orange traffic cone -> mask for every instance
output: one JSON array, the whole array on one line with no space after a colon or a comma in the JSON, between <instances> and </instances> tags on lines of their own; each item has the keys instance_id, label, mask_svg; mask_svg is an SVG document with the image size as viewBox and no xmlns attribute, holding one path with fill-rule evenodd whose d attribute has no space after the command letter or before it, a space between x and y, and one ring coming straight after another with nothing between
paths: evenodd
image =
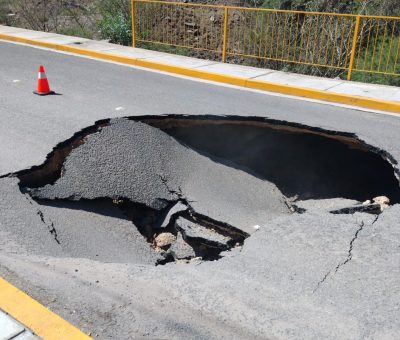
<instances>
[{"instance_id":1,"label":"orange traffic cone","mask_svg":"<svg viewBox=\"0 0 400 340\"><path fill-rule=\"evenodd\" d=\"M37 91L34 91L35 94L42 96L53 94L54 94L54 92L50 90L50 88L45 72L44 67L41 65L40 64L38 76Z\"/></svg>"}]
</instances>

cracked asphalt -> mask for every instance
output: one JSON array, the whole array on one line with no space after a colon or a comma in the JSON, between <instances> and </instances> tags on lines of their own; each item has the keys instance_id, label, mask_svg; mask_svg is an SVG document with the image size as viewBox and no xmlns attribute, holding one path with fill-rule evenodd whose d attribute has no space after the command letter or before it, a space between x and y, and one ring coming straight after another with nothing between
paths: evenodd
<instances>
[{"instance_id":1,"label":"cracked asphalt","mask_svg":"<svg viewBox=\"0 0 400 340\"><path fill-rule=\"evenodd\" d=\"M141 236L119 212L108 206L100 207L104 214L88 202L85 210L77 209L73 202L40 205L19 191L17 178L0 178L0 274L81 329L101 339L159 338L310 339L396 339L400 333L400 297L399 293L400 265L400 205L392 206L377 217L369 214L335 215L327 213L322 203L321 209L311 209L305 213L260 218L259 229L247 238L243 246L228 252L218 261L187 264L171 263L164 266L154 266L155 255L149 251ZM387 153L396 169L400 156L400 120L392 116L381 115L203 83L23 46L0 42L0 146L0 176L41 164L54 146L100 119L121 116L175 114L201 114L255 116L274 118L335 131L356 133L359 138ZM36 66L44 62L53 89L63 95L41 98L32 96ZM226 213L241 201L232 192L228 196L231 200L230 207L217 206Z\"/></svg>"}]
</instances>

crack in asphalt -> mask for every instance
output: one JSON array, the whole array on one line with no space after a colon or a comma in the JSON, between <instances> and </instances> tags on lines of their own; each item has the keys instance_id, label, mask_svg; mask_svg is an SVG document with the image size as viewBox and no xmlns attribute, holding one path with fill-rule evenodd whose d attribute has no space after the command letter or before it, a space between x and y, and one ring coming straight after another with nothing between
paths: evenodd
<instances>
[{"instance_id":1,"label":"crack in asphalt","mask_svg":"<svg viewBox=\"0 0 400 340\"><path fill-rule=\"evenodd\" d=\"M54 222L50 221L50 223L47 223L45 219L43 211L37 208L36 209L36 213L39 217L42 223L46 226L50 233L54 238L56 242L60 245L61 243L58 237L57 231L54 225ZM30 198L27 195L26 198L28 201L32 206L34 205Z\"/></svg>"},{"instance_id":2,"label":"crack in asphalt","mask_svg":"<svg viewBox=\"0 0 400 340\"><path fill-rule=\"evenodd\" d=\"M363 231L364 227L366 226L364 221L361 221L360 225L359 226L349 244L349 247L346 259L338 264L335 268L328 271L324 276L317 284L316 288L314 289L312 293L315 293L319 288L328 278L328 277L333 276L338 272L341 267L345 265L352 260L353 256L353 251L355 243L358 238L359 234ZM375 224L378 220L381 214L377 214L374 219L370 225L371 226Z\"/></svg>"},{"instance_id":3,"label":"crack in asphalt","mask_svg":"<svg viewBox=\"0 0 400 340\"><path fill-rule=\"evenodd\" d=\"M360 225L351 241L350 241L347 258L336 266L334 273L335 274L337 273L340 268L341 267L345 265L352 260L353 256L353 252L354 244L357 239L359 234L363 229L365 225L364 221L361 221Z\"/></svg>"},{"instance_id":4,"label":"crack in asphalt","mask_svg":"<svg viewBox=\"0 0 400 340\"><path fill-rule=\"evenodd\" d=\"M197 201L194 201L187 199L183 193L183 192L180 186L178 187L178 191L171 189L168 184L168 179L163 176L159 174L158 174L163 184L166 188L170 194L175 195L177 198L176 202L180 202L188 206L189 210L193 210L190 204L195 202Z\"/></svg>"},{"instance_id":5,"label":"crack in asphalt","mask_svg":"<svg viewBox=\"0 0 400 340\"><path fill-rule=\"evenodd\" d=\"M380 216L380 214L377 214L375 217L374 221L371 223L371 226L375 224L378 220Z\"/></svg>"},{"instance_id":6,"label":"crack in asphalt","mask_svg":"<svg viewBox=\"0 0 400 340\"><path fill-rule=\"evenodd\" d=\"M43 212L41 210L37 210L37 216L38 214L43 224L45 224L49 230L50 234L52 234L55 240L58 244L61 244L58 238L57 232L54 226L54 223L52 222L49 224L45 221Z\"/></svg>"}]
</instances>

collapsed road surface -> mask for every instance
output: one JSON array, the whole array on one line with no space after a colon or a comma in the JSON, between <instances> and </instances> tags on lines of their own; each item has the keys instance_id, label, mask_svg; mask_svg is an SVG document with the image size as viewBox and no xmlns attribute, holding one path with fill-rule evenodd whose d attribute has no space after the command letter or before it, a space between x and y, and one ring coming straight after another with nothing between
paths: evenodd
<instances>
[{"instance_id":1,"label":"collapsed road surface","mask_svg":"<svg viewBox=\"0 0 400 340\"><path fill-rule=\"evenodd\" d=\"M72 137L56 146L43 164L5 176L0 181L1 188L12 201L1 200L3 227L7 240L3 247L28 252L47 267L52 269L52 263L59 263L66 273L73 269L75 279L88 287L94 284L118 296L118 305L100 336L128 338L131 333L147 336L142 327L151 327L148 318L168 311L168 317L157 316L157 327L147 331L149 337L230 337L239 332L241 338L266 335L262 317L252 316L251 328L225 330L225 326L199 317L184 321L184 315L170 310L175 305L171 299L180 295L180 281L195 280L196 284L214 279L212 307L223 295L226 307L239 303L231 300L240 284L225 291L220 284L235 277L245 281L242 270L236 267L245 259L257 267L257 281L261 271L266 278L279 281L288 275L293 283L284 283L278 292L271 293L271 299L281 299L289 294L299 294L303 299L299 310L281 332L309 323L318 311L308 305L327 291L351 264L359 249L354 247L361 233L367 234L380 226L380 215L385 211L385 219L397 219L398 208L389 208L389 202L400 202L400 191L394 157L363 142L355 136L278 121L250 118L199 116L184 117L171 115L122 118L103 120L78 132ZM349 330L322 329L320 324L302 331L301 337L332 336L345 337ZM385 312L387 322L396 323L397 313L380 304L388 292L376 294L376 284L371 288L375 292L371 304ZM297 248L306 248L305 255L319 253L320 258L307 260L298 267ZM147 314L142 314L145 303L156 291L161 307L153 306ZM250 310L234 306L236 313L228 312L230 322ZM379 195L384 192L388 197L383 204L362 201ZM379 274L395 269L396 261L379 267ZM383 329L369 326L361 332L375 332L372 337L380 336ZM160 280L170 288L165 290L151 286ZM335 322L345 322L350 315L335 315ZM379 279L386 291L395 282ZM239 298L256 298L258 289ZM158 265L175 261L174 268L167 264L165 272ZM87 309L98 308L94 301L87 301ZM107 275L91 282L100 270ZM229 271L228 279L213 276ZM323 245L313 239L323 233ZM279 313L284 313L289 303L285 300ZM372 316L363 314L359 317L366 323ZM323 257L327 251L336 253L328 259ZM130 326L130 314L139 322ZM355 305L348 311L353 314L361 306ZM174 273L170 286L164 279ZM394 243L393 256L398 256L398 246ZM136 303L138 296L129 290L134 289L143 301ZM109 322L123 323L122 330ZM102 316L91 323L108 321ZM356 299L361 292L351 292L351 297ZM244 136L240 143L234 143L238 135ZM207 265L207 261L218 262L222 265ZM146 286L136 287L137 279ZM360 272L363 281L368 279ZM140 265L140 275L135 271ZM178 264L187 266L185 271Z\"/></svg>"},{"instance_id":2,"label":"collapsed road surface","mask_svg":"<svg viewBox=\"0 0 400 340\"><path fill-rule=\"evenodd\" d=\"M266 220L289 212L285 199L275 185L241 171L216 163L184 146L162 131L143 123L121 119L116 119L91 128L92 133L86 136L76 135L70 140L55 148L44 165L23 172L18 176L21 180L21 187L27 190L32 198L42 200L69 200L73 201L90 200L93 204L100 201L104 206L105 200L121 208L151 243L155 242L160 234L173 234L173 242L169 252L164 254L165 260L172 257L176 260L198 257L205 258L213 258L221 251L243 243L244 238L253 231L257 221Z\"/></svg>"},{"instance_id":3,"label":"collapsed road surface","mask_svg":"<svg viewBox=\"0 0 400 340\"><path fill-rule=\"evenodd\" d=\"M2 73L0 108L3 119L0 129L0 177L0 274L81 329L100 339L160 338L232 338L395 339L400 332L398 283L400 276L398 181L400 154L399 119L263 94L235 90L0 42ZM61 96L29 100L23 95L32 89L27 79L32 62L47 59L49 67L61 71L52 79L59 80ZM390 199L390 206L373 202L373 198L384 195ZM116 81L121 85L119 91L108 88ZM134 114L138 116L123 119L107 119ZM126 111L113 112L116 106L125 106ZM158 116L172 111L178 115ZM83 86L77 90L75 80ZM107 79L97 78L102 73Z\"/></svg>"},{"instance_id":4,"label":"collapsed road surface","mask_svg":"<svg viewBox=\"0 0 400 340\"><path fill-rule=\"evenodd\" d=\"M106 215L114 208L119 208L153 247L158 264L176 260L216 260L222 251L241 246L246 238L259 228L259 223L293 212L306 212L295 201L337 198L360 199L377 196L382 192L388 196L386 204L400 202L400 189L395 175L397 171L386 158L393 160L390 155L376 150L350 135L333 134L326 131L265 120L209 117L183 117L165 116L105 120L85 129L54 148L44 164L10 175L19 177L21 190L27 193L26 197L45 204L52 201L75 202L75 209L85 209L88 201ZM382 209L378 203L363 204L340 202L329 211L368 212ZM52 222L49 230L62 249L63 240ZM197 151L170 135L171 133L197 144ZM38 209L38 214L42 222L46 224L43 211ZM207 148L203 156L197 152L200 148ZM235 144L238 135L244 136L240 142ZM290 193L292 197L285 196L279 189ZM86 237L78 234L74 236L80 240ZM84 256L81 250L73 256ZM90 246L83 249L85 253Z\"/></svg>"}]
</instances>

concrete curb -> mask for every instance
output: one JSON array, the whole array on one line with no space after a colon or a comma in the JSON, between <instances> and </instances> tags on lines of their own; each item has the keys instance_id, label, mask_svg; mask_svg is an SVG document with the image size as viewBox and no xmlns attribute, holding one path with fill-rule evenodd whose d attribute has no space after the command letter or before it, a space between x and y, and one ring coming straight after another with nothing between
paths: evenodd
<instances>
[{"instance_id":1,"label":"concrete curb","mask_svg":"<svg viewBox=\"0 0 400 340\"><path fill-rule=\"evenodd\" d=\"M329 102L343 104L358 107L395 113L400 113L400 102L380 100L375 98L365 97L326 91L310 88L293 86L247 78L217 73L191 68L179 66L136 58L124 56L102 51L96 51L73 46L48 42L22 37L0 33L0 39L10 41L22 43L76 54L119 63L147 68L170 73L211 81L248 88L273 92Z\"/></svg>"},{"instance_id":2,"label":"concrete curb","mask_svg":"<svg viewBox=\"0 0 400 340\"><path fill-rule=\"evenodd\" d=\"M46 308L29 296L5 280L0 277L0 308L10 315L19 322L27 327L31 330L38 336L44 339L61 340L89 340L91 338L83 333L63 319Z\"/></svg>"}]
</instances>

